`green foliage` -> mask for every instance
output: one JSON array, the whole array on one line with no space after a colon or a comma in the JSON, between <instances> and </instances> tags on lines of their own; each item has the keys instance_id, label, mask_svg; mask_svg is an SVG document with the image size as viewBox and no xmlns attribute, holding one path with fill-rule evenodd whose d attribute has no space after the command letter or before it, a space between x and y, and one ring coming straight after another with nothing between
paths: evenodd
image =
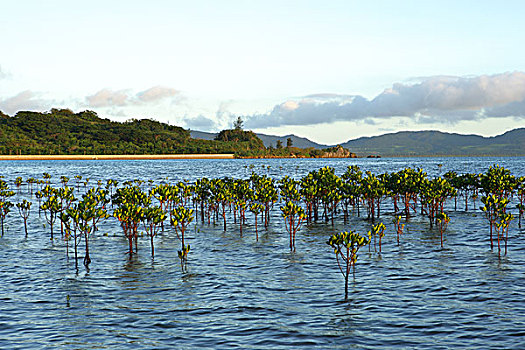
<instances>
[{"instance_id":1,"label":"green foliage","mask_svg":"<svg viewBox=\"0 0 525 350\"><path fill-rule=\"evenodd\" d=\"M440 233L441 241L441 246L443 249L443 234L447 227L449 222L450 222L450 217L449 219L448 215L443 212L440 213L436 215L436 219Z\"/></svg>"},{"instance_id":2,"label":"green foliage","mask_svg":"<svg viewBox=\"0 0 525 350\"><path fill-rule=\"evenodd\" d=\"M405 225L406 224L402 224L401 221L402 217L400 216L395 216L392 221L394 225L395 230L397 234L397 242L398 246L400 242L400 237L403 233Z\"/></svg>"},{"instance_id":3,"label":"green foliage","mask_svg":"<svg viewBox=\"0 0 525 350\"><path fill-rule=\"evenodd\" d=\"M156 236L158 232L160 227L166 218L166 213L161 207L155 206L150 206L152 207L147 207L142 210L142 215L141 219L143 223L146 233L150 238L152 257L154 256L154 249L153 240L155 236Z\"/></svg>"},{"instance_id":4,"label":"green foliage","mask_svg":"<svg viewBox=\"0 0 525 350\"><path fill-rule=\"evenodd\" d=\"M379 237L379 251L381 254L382 247L381 241L385 234L384 232L386 228L384 224L383 223L379 223L377 224L372 226L372 228L368 233L369 241L371 241L373 236L374 244L374 250L376 250L376 237Z\"/></svg>"},{"instance_id":5,"label":"green foliage","mask_svg":"<svg viewBox=\"0 0 525 350\"><path fill-rule=\"evenodd\" d=\"M345 279L345 299L348 299L348 279L351 267L355 268L355 263L358 257L357 253L360 248L370 243L369 239L360 235L359 233L352 231L345 231L332 235L326 244L330 245L333 249L336 256L338 266Z\"/></svg>"},{"instance_id":6,"label":"green foliage","mask_svg":"<svg viewBox=\"0 0 525 350\"><path fill-rule=\"evenodd\" d=\"M170 215L171 217L170 222L172 226L176 228L176 230L180 231L180 236L178 236L181 242L181 250L177 252L181 262L181 266L184 270L187 260L187 256L190 249L190 245L185 246L185 232L189 224L193 221L194 217L194 209L188 209L182 206L178 206L171 211Z\"/></svg>"},{"instance_id":7,"label":"green foliage","mask_svg":"<svg viewBox=\"0 0 525 350\"><path fill-rule=\"evenodd\" d=\"M28 234L27 227L27 220L29 216L32 203L33 202L30 202L25 199L23 199L23 201L19 203L15 203L20 215L22 218L24 222L25 236L26 234L26 238Z\"/></svg>"},{"instance_id":8,"label":"green foliage","mask_svg":"<svg viewBox=\"0 0 525 350\"><path fill-rule=\"evenodd\" d=\"M132 119L126 122L122 123L99 118L95 112L89 111L74 113L69 110L53 109L46 113L23 111L19 112L13 117L0 118L0 154L8 155L13 154L48 155L69 154L73 155L92 154L181 154L204 153L233 153L245 156L264 154L265 150L263 143L256 135L251 132L240 130L232 130L220 141L212 141L192 139L188 130L162 123L149 119Z\"/></svg>"},{"instance_id":9,"label":"green foliage","mask_svg":"<svg viewBox=\"0 0 525 350\"><path fill-rule=\"evenodd\" d=\"M285 225L287 232L288 230L290 240L289 245L291 251L295 251L295 233L299 230L303 223L306 219L306 215L302 207L296 204L291 201L288 201L285 206L281 207L282 216L285 220Z\"/></svg>"},{"instance_id":10,"label":"green foliage","mask_svg":"<svg viewBox=\"0 0 525 350\"><path fill-rule=\"evenodd\" d=\"M47 113L20 111L13 117L0 117L0 155L71 155L182 154L199 154L232 153L239 157L320 157L326 152L318 149L292 147L293 141L287 139L287 147L283 148L281 142L279 149L266 148L263 142L254 132L242 130L242 119L238 118L234 125L234 129L222 130L214 140L192 139L188 130L149 119L131 119L123 123L100 118L92 111L75 113L67 109L52 109Z\"/></svg>"},{"instance_id":11,"label":"green foliage","mask_svg":"<svg viewBox=\"0 0 525 350\"><path fill-rule=\"evenodd\" d=\"M5 235L4 234L4 222L7 216L11 210L11 207L13 207L13 203L8 200L8 198L13 196L16 194L10 190L8 185L5 181L0 179L0 216L1 236Z\"/></svg>"}]
</instances>

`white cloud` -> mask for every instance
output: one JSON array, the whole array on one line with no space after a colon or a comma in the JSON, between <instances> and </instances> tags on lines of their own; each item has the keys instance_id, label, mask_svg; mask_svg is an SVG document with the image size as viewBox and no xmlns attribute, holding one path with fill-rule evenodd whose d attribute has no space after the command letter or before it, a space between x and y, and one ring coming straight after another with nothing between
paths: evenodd
<instances>
[{"instance_id":1,"label":"white cloud","mask_svg":"<svg viewBox=\"0 0 525 350\"><path fill-rule=\"evenodd\" d=\"M474 120L490 117L525 117L525 72L512 72L493 75L487 75L472 77L462 77L440 76L421 78L419 82L410 84L404 83L397 83L371 100L358 96L330 94L318 94L306 96L300 99L287 101L274 107L269 113L245 117L247 128L261 128L285 125L305 125L343 121L364 121L371 124L371 118L409 117L420 123L455 123L466 120Z\"/></svg>"},{"instance_id":2,"label":"white cloud","mask_svg":"<svg viewBox=\"0 0 525 350\"><path fill-rule=\"evenodd\" d=\"M298 108L299 108L299 104L297 102L293 101L287 101L280 105L281 108L285 110L292 111Z\"/></svg>"},{"instance_id":3,"label":"white cloud","mask_svg":"<svg viewBox=\"0 0 525 350\"><path fill-rule=\"evenodd\" d=\"M206 117L202 115L197 115L199 116L184 118L183 121L185 127L193 130L204 131L213 131L216 129L217 125L215 120Z\"/></svg>"},{"instance_id":4,"label":"white cloud","mask_svg":"<svg viewBox=\"0 0 525 350\"><path fill-rule=\"evenodd\" d=\"M172 98L180 95L179 91L172 88L156 86L135 94L128 90L119 90L103 89L92 95L86 97L87 104L91 107L116 107L130 106L142 104L151 104L167 98Z\"/></svg>"},{"instance_id":5,"label":"white cloud","mask_svg":"<svg viewBox=\"0 0 525 350\"><path fill-rule=\"evenodd\" d=\"M150 102L159 100L165 98L177 96L180 92L175 89L161 86L156 86L139 93L137 95L138 100L145 102Z\"/></svg>"},{"instance_id":6,"label":"white cloud","mask_svg":"<svg viewBox=\"0 0 525 350\"><path fill-rule=\"evenodd\" d=\"M124 90L115 91L107 89L104 89L99 91L93 95L86 97L87 102L90 107L101 107L120 106L124 106L130 103L130 96L128 91Z\"/></svg>"},{"instance_id":7,"label":"white cloud","mask_svg":"<svg viewBox=\"0 0 525 350\"><path fill-rule=\"evenodd\" d=\"M0 101L0 110L8 114L13 115L17 112L21 110L42 111L49 109L52 104L52 101L47 100L40 98L38 94L30 90L26 90L21 92L14 96L1 100Z\"/></svg>"}]
</instances>

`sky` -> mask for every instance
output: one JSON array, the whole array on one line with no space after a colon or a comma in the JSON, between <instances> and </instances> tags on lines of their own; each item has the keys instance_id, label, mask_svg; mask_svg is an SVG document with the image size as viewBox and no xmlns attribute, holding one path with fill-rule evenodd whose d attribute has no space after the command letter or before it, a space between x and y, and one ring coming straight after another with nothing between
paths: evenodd
<instances>
[{"instance_id":1,"label":"sky","mask_svg":"<svg viewBox=\"0 0 525 350\"><path fill-rule=\"evenodd\" d=\"M119 121L135 118L149 118L195 130L215 132L227 128L240 116L246 129L277 135L295 134L323 144L337 144L355 138L407 130L432 130L493 136L525 125L525 3L521 1L354 1L348 0L300 1L274 0L172 1L124 1L3 0L0 15L0 111L12 116L21 110L48 111L52 108L68 108L74 111L93 110L101 117Z\"/></svg>"}]
</instances>

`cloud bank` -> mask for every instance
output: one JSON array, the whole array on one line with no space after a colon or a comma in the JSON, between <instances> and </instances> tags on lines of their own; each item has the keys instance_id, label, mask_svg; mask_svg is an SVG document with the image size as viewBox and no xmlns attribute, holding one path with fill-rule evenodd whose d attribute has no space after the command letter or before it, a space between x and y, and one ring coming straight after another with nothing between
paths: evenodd
<instances>
[{"instance_id":1,"label":"cloud bank","mask_svg":"<svg viewBox=\"0 0 525 350\"><path fill-rule=\"evenodd\" d=\"M107 107L117 107L132 106L141 104L154 103L164 99L178 96L180 93L176 89L160 86L156 86L135 94L128 90L117 90L103 89L92 95L86 97L87 106L94 108Z\"/></svg>"},{"instance_id":2,"label":"cloud bank","mask_svg":"<svg viewBox=\"0 0 525 350\"><path fill-rule=\"evenodd\" d=\"M0 110L10 115L13 115L20 110L41 111L48 109L51 105L53 101L46 100L39 97L39 94L29 90L26 90L21 92L14 96L1 100L0 101Z\"/></svg>"},{"instance_id":3,"label":"cloud bank","mask_svg":"<svg viewBox=\"0 0 525 350\"><path fill-rule=\"evenodd\" d=\"M478 120L490 117L510 117L525 118L525 72L511 72L501 74L470 77L438 76L421 78L415 83L397 83L371 100L358 95L316 94L286 101L274 107L269 113L245 116L246 126L252 128L262 128L289 125L308 125L341 121L361 121L373 124L373 118L409 117L420 123L455 123L466 120Z\"/></svg>"}]
</instances>

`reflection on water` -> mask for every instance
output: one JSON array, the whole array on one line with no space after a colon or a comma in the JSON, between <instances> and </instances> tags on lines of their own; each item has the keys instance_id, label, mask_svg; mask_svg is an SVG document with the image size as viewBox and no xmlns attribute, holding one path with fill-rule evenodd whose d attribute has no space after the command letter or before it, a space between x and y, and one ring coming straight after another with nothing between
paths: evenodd
<instances>
[{"instance_id":1,"label":"reflection on water","mask_svg":"<svg viewBox=\"0 0 525 350\"><path fill-rule=\"evenodd\" d=\"M387 204L382 209L382 219L387 227L382 243L382 253L360 251L355 274L349 281L349 300L344 301L344 281L338 270L333 252L326 242L331 233L350 229L366 233L371 225L354 214L346 226L340 218L334 225L319 223L304 227L296 234L297 253L288 252L288 236L276 206L268 231L259 224L259 242L255 241L253 217L249 216L241 238L238 225L229 222L227 232L223 232L221 221L217 226L198 223L189 230L188 241L192 248L187 273L182 273L177 254L180 244L169 227L155 239L155 259L151 258L149 240L139 237L138 255L128 258L126 241L118 224L110 220L102 225L91 241L92 264L89 273L81 264L76 272L71 254L68 260L59 232L55 241L50 241L45 218L32 211L29 221L29 237L25 239L20 217L12 212L6 223L6 234L0 241L0 348L12 349L43 348L74 349L93 348L119 349L126 348L323 348L525 348L524 334L525 314L525 247L523 231L513 222L509 235L509 256L500 258L489 248L488 225L479 209L464 212L461 201L456 212L452 202L448 210L452 219L444 236L444 249L440 249L440 235L437 229L429 230L427 218L419 216L409 219L398 246L391 219L392 208ZM0 162L0 169L8 182L19 176L41 178L43 171L52 174L52 181L58 183L61 175L90 177L90 184L110 178L119 180L151 179L157 182L225 176L247 178L252 171L278 178L287 175L298 178L315 169L332 165L340 175L353 164L376 173L399 170L407 166L420 167L432 176L451 170L459 173L484 171L496 162L518 175L525 175L524 158L445 158L257 160L81 161L38 161ZM18 198L31 199L26 187Z\"/></svg>"}]
</instances>

